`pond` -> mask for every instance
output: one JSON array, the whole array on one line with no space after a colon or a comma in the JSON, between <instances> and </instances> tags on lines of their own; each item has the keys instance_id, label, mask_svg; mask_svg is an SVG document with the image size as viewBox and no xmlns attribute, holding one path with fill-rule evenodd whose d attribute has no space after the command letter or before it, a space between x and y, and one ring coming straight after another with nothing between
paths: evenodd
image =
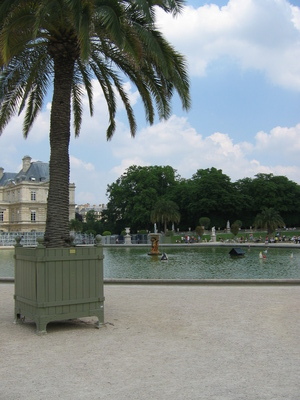
<instances>
[{"instance_id":1,"label":"pond","mask_svg":"<svg viewBox=\"0 0 300 400\"><path fill-rule=\"evenodd\" d=\"M104 278L109 279L300 279L300 255L299 248L268 248L266 255L263 248L254 247L244 248L246 256L233 258L229 256L230 247L215 247L211 246L203 247L179 247L175 246L167 248L168 261L161 261L159 256L148 256L149 248L143 246L139 247L116 247L104 247ZM13 249L0 249L0 277L14 277L14 270ZM262 259L258 255L261 251L267 257Z\"/></svg>"}]
</instances>

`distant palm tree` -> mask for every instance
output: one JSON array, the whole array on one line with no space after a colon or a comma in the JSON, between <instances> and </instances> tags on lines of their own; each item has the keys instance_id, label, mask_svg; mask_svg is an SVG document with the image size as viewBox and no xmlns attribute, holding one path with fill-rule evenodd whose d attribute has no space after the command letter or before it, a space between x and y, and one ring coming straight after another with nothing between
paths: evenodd
<instances>
[{"instance_id":1,"label":"distant palm tree","mask_svg":"<svg viewBox=\"0 0 300 400\"><path fill-rule=\"evenodd\" d=\"M257 215L254 222L254 226L257 228L267 229L267 234L272 234L277 228L286 226L285 225L285 224L279 213L273 208L264 208L261 213Z\"/></svg>"},{"instance_id":2,"label":"distant palm tree","mask_svg":"<svg viewBox=\"0 0 300 400\"><path fill-rule=\"evenodd\" d=\"M184 110L190 107L189 85L184 58L166 41L155 25L155 7L160 7L166 12L175 15L183 8L184 0L32 0L1 0L0 5L0 135L13 115L19 114L25 109L23 133L26 137L44 103L46 95L53 84L53 93L50 120L50 174L45 241L47 247L69 246L69 178L70 170L69 151L71 108L73 112L75 136L79 135L82 119L82 96L87 92L91 116L93 111L92 78L96 77L100 85L107 104L109 115L109 122L107 130L107 139L111 138L115 130L116 99L115 88L125 106L132 136L136 134L136 122L129 98L118 73L120 71L133 82L139 92L144 105L147 122L153 124L156 110L159 118L169 118L171 111L170 101L176 89L180 97Z\"/></svg>"},{"instance_id":3,"label":"distant palm tree","mask_svg":"<svg viewBox=\"0 0 300 400\"><path fill-rule=\"evenodd\" d=\"M176 223L180 222L180 218L181 218L178 205L174 202L170 200L163 199L159 199L154 209L152 210L151 215L151 222L153 223L158 222L162 222L164 226L164 231L166 234L167 228L167 224L171 222Z\"/></svg>"}]
</instances>

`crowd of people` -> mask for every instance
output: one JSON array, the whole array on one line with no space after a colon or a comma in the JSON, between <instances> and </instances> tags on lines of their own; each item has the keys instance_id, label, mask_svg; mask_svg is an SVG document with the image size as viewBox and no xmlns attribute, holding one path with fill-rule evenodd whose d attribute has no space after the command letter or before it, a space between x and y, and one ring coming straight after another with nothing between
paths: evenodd
<instances>
[{"instance_id":1,"label":"crowd of people","mask_svg":"<svg viewBox=\"0 0 300 400\"><path fill-rule=\"evenodd\" d=\"M255 236L251 233L244 236L237 237L233 240L236 242L243 243L251 242L256 243L263 243L267 244L272 243L287 242L291 243L300 244L300 235L286 236L284 233L283 235L279 231L273 236L268 235L264 237L260 235L259 237ZM207 239L201 239L201 236L185 235L186 236L181 236L180 240L176 240L176 243L184 243L189 244L194 243L198 243L202 241L207 242ZM221 236L217 237L217 241L221 242L228 241L233 241L231 240L224 240Z\"/></svg>"}]
</instances>

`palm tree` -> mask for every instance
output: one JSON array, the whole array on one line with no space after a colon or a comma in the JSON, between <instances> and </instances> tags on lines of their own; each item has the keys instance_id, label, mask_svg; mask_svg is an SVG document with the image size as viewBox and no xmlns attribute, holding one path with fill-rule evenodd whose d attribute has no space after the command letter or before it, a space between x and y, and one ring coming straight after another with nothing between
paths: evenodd
<instances>
[{"instance_id":1,"label":"palm tree","mask_svg":"<svg viewBox=\"0 0 300 400\"><path fill-rule=\"evenodd\" d=\"M151 215L151 222L153 223L158 222L162 222L164 226L164 231L166 234L167 228L167 224L171 222L177 223L180 222L180 217L179 209L178 205L174 202L170 200L164 199L160 199L156 204L155 208L152 210Z\"/></svg>"},{"instance_id":2,"label":"palm tree","mask_svg":"<svg viewBox=\"0 0 300 400\"><path fill-rule=\"evenodd\" d=\"M261 213L257 215L254 222L254 226L257 228L267 229L267 234L272 234L278 227L282 227L286 226L282 218L278 212L273 208L264 208Z\"/></svg>"},{"instance_id":3,"label":"palm tree","mask_svg":"<svg viewBox=\"0 0 300 400\"><path fill-rule=\"evenodd\" d=\"M79 135L82 119L82 96L86 93L88 97L91 116L93 112L93 99L91 79L96 77L105 97L109 114L109 122L107 130L107 140L111 139L115 130L116 99L115 88L125 107L132 136L136 134L136 122L128 96L123 86L119 71L134 83L143 101L147 122L153 124L156 110L160 119L169 118L171 111L170 102L175 90L179 95L185 110L190 107L189 84L184 58L165 39L155 26L155 8L160 7L166 12L176 15L181 11L184 0L31 0L1 0L0 9L0 135L13 115L19 114L25 109L23 133L26 138L44 102L48 89L53 89L52 104L50 118L50 177L45 238L45 246L50 247L65 247L69 245L69 151L71 110L73 112L75 136Z\"/></svg>"}]
</instances>

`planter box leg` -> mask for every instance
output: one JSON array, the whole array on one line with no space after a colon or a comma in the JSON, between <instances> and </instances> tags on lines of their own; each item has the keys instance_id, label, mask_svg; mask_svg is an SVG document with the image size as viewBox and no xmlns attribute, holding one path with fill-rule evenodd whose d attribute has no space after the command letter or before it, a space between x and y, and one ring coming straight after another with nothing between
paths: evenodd
<instances>
[{"instance_id":1,"label":"planter box leg","mask_svg":"<svg viewBox=\"0 0 300 400\"><path fill-rule=\"evenodd\" d=\"M46 330L48 322L49 322L52 320L47 317L46 318L43 316L37 316L34 320L34 321L36 325L36 331L37 335L42 335L47 334L47 330Z\"/></svg>"},{"instance_id":2,"label":"planter box leg","mask_svg":"<svg viewBox=\"0 0 300 400\"><path fill-rule=\"evenodd\" d=\"M98 321L95 323L95 327L99 329L100 328L104 326L104 307L103 303L100 307L100 311L97 316L98 317Z\"/></svg>"},{"instance_id":3,"label":"planter box leg","mask_svg":"<svg viewBox=\"0 0 300 400\"><path fill-rule=\"evenodd\" d=\"M17 313L15 313L15 317L14 322L15 324L19 324L23 323L25 318L23 318L22 319L21 314Z\"/></svg>"}]
</instances>

